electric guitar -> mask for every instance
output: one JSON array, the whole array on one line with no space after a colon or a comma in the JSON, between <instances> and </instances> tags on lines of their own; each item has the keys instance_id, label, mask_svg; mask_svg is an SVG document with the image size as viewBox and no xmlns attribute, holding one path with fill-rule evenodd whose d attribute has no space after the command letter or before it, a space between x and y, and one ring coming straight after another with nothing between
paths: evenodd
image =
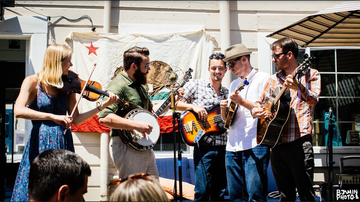
<instances>
[{"instance_id":1,"label":"electric guitar","mask_svg":"<svg viewBox=\"0 0 360 202\"><path fill-rule=\"evenodd\" d=\"M220 105L214 105L211 109L207 110L208 117L206 121L199 120L198 114L193 111L186 111L181 115L180 120L180 124L181 130L179 130L185 143L190 146L195 146L196 144L201 138L205 134L217 133L222 134L227 130L223 127L224 125L223 120L220 113Z\"/></svg>"},{"instance_id":2,"label":"electric guitar","mask_svg":"<svg viewBox=\"0 0 360 202\"><path fill-rule=\"evenodd\" d=\"M229 105L228 110L226 117L224 128L228 130L233 121L235 115L238 108L238 104L235 104L232 100ZM246 85L250 84L249 83L247 80L247 78L245 78L244 82L239 84L235 90L234 92L239 91L241 91L245 86Z\"/></svg>"},{"instance_id":3,"label":"electric guitar","mask_svg":"<svg viewBox=\"0 0 360 202\"><path fill-rule=\"evenodd\" d=\"M283 94L287 88L283 86L276 95L276 96L273 100L269 99L267 103L262 105L270 116L267 118L258 120L257 129L257 143L260 145L264 145L273 148L276 146L282 133L282 131L288 120L290 113L290 105L291 99L290 95ZM298 66L292 74L292 78L295 78L296 75L300 73L305 72L310 68L311 64L310 60L313 58L307 57L305 61Z\"/></svg>"}]
</instances>

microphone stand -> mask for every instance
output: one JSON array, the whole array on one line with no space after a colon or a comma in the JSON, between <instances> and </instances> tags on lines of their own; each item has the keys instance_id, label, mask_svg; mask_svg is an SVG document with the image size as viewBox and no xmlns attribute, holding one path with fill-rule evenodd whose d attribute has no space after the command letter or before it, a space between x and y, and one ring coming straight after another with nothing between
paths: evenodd
<instances>
[{"instance_id":1,"label":"microphone stand","mask_svg":"<svg viewBox=\"0 0 360 202\"><path fill-rule=\"evenodd\" d=\"M179 181L179 199L181 202L183 198L182 195L182 157L181 153L182 153L181 147L181 143L180 138L177 134L176 131L176 120L178 121L178 125L179 127L179 123L180 113L176 112L175 103L175 93L172 89L171 94L171 107L173 115L172 123L173 125L173 130L174 144L173 142L174 148L174 201L177 201L177 178L176 159L176 142L178 142L178 163ZM180 131L180 126L179 129Z\"/></svg>"},{"instance_id":2,"label":"microphone stand","mask_svg":"<svg viewBox=\"0 0 360 202\"><path fill-rule=\"evenodd\" d=\"M334 123L333 125L334 120L332 120L332 110L330 106L329 111L329 118L328 135L328 143L329 161L329 180L328 187L329 185L330 194L329 201L333 201L333 185L334 179L333 166L335 162L333 160L333 148L332 144L333 140L333 133Z\"/></svg>"}]
</instances>

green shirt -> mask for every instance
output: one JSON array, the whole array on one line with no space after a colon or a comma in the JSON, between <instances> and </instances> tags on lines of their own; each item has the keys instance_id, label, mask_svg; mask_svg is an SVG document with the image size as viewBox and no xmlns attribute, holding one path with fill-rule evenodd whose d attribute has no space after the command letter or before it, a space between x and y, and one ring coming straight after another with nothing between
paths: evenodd
<instances>
[{"instance_id":1,"label":"green shirt","mask_svg":"<svg viewBox=\"0 0 360 202\"><path fill-rule=\"evenodd\" d=\"M115 103L107 107L99 113L99 118L102 118L106 116L111 113L114 113L124 118L128 112L136 108L143 108L151 112L152 110L152 105L147 89L144 85L140 85L134 82L122 71L110 82L105 91L107 92L111 92L117 95L124 100L124 102L129 104L128 108L124 108L117 103Z\"/></svg>"}]
</instances>

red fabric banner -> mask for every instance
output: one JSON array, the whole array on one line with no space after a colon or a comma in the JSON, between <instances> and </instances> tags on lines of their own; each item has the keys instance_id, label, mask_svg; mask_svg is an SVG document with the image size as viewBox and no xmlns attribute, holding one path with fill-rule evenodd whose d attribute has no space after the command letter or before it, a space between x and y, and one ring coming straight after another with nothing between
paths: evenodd
<instances>
[{"instance_id":1,"label":"red fabric banner","mask_svg":"<svg viewBox=\"0 0 360 202\"><path fill-rule=\"evenodd\" d=\"M101 124L100 123L98 119L98 115L95 115L95 116L82 123L77 126L73 125L71 127L72 132L89 132L106 133L110 133L111 128ZM170 116L165 116L159 117L157 118L160 128L160 133L169 133L173 132L172 115L168 115ZM176 133L178 131L178 127L177 120L175 125L176 129Z\"/></svg>"}]
</instances>

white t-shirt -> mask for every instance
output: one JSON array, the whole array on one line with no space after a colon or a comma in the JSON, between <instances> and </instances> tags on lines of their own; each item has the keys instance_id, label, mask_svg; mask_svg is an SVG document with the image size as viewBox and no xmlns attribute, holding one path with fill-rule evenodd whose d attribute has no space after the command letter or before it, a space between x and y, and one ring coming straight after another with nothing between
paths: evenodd
<instances>
[{"instance_id":1,"label":"white t-shirt","mask_svg":"<svg viewBox=\"0 0 360 202\"><path fill-rule=\"evenodd\" d=\"M232 124L229 128L227 145L226 146L226 151L236 152L237 151L241 151L253 148L257 145L256 137L257 127L257 118L253 118L249 110L238 104L238 108L234 117ZM258 100L264 89L267 82L271 75L263 72L258 72L253 68L249 75L247 76L249 84L244 87L240 92L240 95L245 99L250 101L254 103ZM233 93L238 85L243 83L244 79L238 78L232 82L229 89L230 93Z\"/></svg>"}]
</instances>

